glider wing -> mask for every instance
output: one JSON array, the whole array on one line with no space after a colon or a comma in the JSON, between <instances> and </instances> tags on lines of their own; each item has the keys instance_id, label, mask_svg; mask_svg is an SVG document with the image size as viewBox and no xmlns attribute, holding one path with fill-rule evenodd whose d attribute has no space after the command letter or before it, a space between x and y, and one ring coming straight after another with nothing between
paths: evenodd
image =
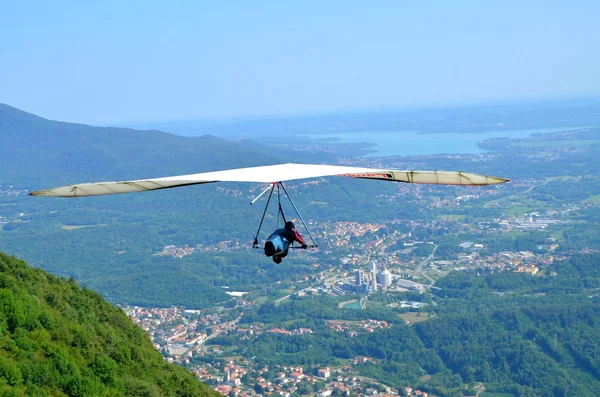
<instances>
[{"instance_id":1,"label":"glider wing","mask_svg":"<svg viewBox=\"0 0 600 397\"><path fill-rule=\"evenodd\" d=\"M247 182L270 183L301 179L330 176L340 176L411 183L428 184L461 185L489 185L507 182L508 179L493 177L471 173L448 171L402 171L342 166L288 163L287 164L253 167L168 177L128 181L88 183L64 186L32 192L31 196L78 197L137 192L216 182Z\"/></svg>"}]
</instances>

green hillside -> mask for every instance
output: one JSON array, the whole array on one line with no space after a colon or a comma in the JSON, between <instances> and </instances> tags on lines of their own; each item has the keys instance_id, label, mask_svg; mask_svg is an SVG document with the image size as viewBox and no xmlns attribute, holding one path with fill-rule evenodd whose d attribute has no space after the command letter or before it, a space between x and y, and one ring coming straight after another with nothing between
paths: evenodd
<instances>
[{"instance_id":1,"label":"green hillside","mask_svg":"<svg viewBox=\"0 0 600 397\"><path fill-rule=\"evenodd\" d=\"M31 269L22 261L0 253L0 395L23 396L205 396L216 394L210 388L196 380L193 374L180 367L164 362L160 353L154 349L146 334L131 322L124 313L112 306L96 293L79 287L75 281L57 278L39 269Z\"/></svg>"},{"instance_id":2,"label":"green hillside","mask_svg":"<svg viewBox=\"0 0 600 397\"><path fill-rule=\"evenodd\" d=\"M144 131L122 128L92 126L48 120L0 103L0 183L21 183L34 188L79 181L132 179L199 172L226 168L270 164L280 162L265 150L247 142L238 143L223 140L209 135L191 138L179 136L159 131Z\"/></svg>"}]
</instances>

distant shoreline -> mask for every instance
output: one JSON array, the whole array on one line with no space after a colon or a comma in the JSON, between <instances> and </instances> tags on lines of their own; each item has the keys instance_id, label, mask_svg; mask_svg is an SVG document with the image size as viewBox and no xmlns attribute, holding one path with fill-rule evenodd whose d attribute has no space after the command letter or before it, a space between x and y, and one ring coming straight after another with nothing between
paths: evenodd
<instances>
[{"instance_id":1,"label":"distant shoreline","mask_svg":"<svg viewBox=\"0 0 600 397\"><path fill-rule=\"evenodd\" d=\"M303 134L305 138L311 139L314 143L353 144L363 144L366 152L360 157L377 157L445 154L478 154L487 153L492 150L480 146L481 142L491 139L505 138L518 139L527 138L535 134L547 134L565 131L578 130L591 127L585 126L567 126L562 127L510 130L499 130L476 132L452 132L438 133L414 131L370 131Z\"/></svg>"}]
</instances>

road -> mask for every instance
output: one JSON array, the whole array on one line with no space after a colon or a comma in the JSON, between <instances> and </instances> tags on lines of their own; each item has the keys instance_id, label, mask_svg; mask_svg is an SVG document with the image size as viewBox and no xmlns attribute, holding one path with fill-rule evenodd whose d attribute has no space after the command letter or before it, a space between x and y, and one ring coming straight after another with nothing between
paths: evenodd
<instances>
[{"instance_id":1,"label":"road","mask_svg":"<svg viewBox=\"0 0 600 397\"><path fill-rule=\"evenodd\" d=\"M420 273L421 276L425 278L430 282L429 287L433 287L434 283L435 285L435 280L430 277L424 272L423 273L423 268L434 258L436 250L437 250L438 246L436 245L435 244L432 253L429 255L420 262L415 269L416 271Z\"/></svg>"},{"instance_id":2,"label":"road","mask_svg":"<svg viewBox=\"0 0 600 397\"><path fill-rule=\"evenodd\" d=\"M206 338L196 343L200 346L210 339L214 338L218 336L222 333L223 330L229 331L236 327L240 320L243 316L243 312L239 317L229 322L224 323L222 328L217 330Z\"/></svg>"},{"instance_id":3,"label":"road","mask_svg":"<svg viewBox=\"0 0 600 397\"><path fill-rule=\"evenodd\" d=\"M434 245L433 251L425 258L419 263L415 269L417 271L421 272L423 268L430 261L434 258L434 255L438 247L437 245Z\"/></svg>"},{"instance_id":4,"label":"road","mask_svg":"<svg viewBox=\"0 0 600 397\"><path fill-rule=\"evenodd\" d=\"M535 188L538 185L534 185L523 191L507 196L503 197L490 201L485 204L484 205L485 208L488 208L492 206L497 204L501 204L501 202L506 200L507 201L516 197L525 195Z\"/></svg>"}]
</instances>

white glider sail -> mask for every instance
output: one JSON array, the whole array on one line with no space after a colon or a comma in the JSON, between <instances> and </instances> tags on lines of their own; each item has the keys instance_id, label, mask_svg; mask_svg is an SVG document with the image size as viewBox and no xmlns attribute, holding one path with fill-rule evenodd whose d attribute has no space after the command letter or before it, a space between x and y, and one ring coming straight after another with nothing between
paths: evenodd
<instances>
[{"instance_id":1,"label":"white glider sail","mask_svg":"<svg viewBox=\"0 0 600 397\"><path fill-rule=\"evenodd\" d=\"M284 164L244 168L186 175L128 181L88 183L64 186L32 192L30 196L74 197L92 196L136 192L154 190L214 182L242 182L271 183L310 178L333 176L339 176L410 183L477 186L497 184L507 182L508 179L488 176L472 173L449 171L402 171L342 166L288 163Z\"/></svg>"}]
</instances>

